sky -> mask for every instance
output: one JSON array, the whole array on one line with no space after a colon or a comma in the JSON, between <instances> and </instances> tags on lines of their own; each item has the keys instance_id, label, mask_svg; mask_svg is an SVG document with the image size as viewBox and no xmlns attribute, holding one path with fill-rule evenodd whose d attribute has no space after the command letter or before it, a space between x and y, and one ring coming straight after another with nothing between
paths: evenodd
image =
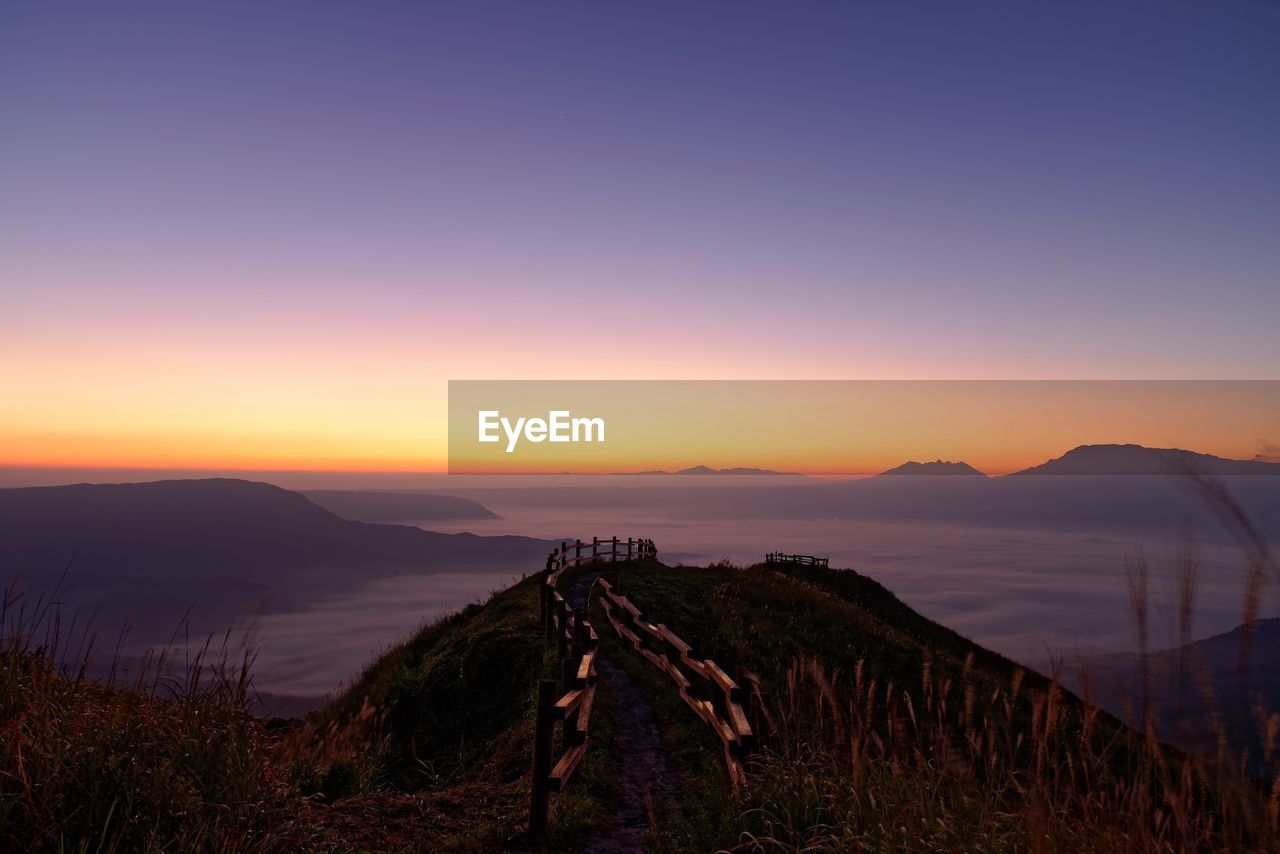
<instances>
[{"instance_id":1,"label":"sky","mask_svg":"<svg viewBox=\"0 0 1280 854\"><path fill-rule=\"evenodd\" d=\"M0 465L443 469L448 379L1274 378L1280 359L1280 4L1260 1L1111 3L526 4L4 4L0 11Z\"/></svg>"}]
</instances>

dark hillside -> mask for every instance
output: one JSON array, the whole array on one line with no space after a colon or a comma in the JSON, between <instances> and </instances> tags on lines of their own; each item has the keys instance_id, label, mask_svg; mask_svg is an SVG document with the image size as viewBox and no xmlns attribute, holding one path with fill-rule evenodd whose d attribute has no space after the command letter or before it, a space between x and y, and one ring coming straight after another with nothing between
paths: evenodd
<instances>
[{"instance_id":1,"label":"dark hillside","mask_svg":"<svg viewBox=\"0 0 1280 854\"><path fill-rule=\"evenodd\" d=\"M413 492L400 492L373 490L308 490L301 493L314 503L345 519L366 522L391 523L416 523L448 521L498 519L498 516L476 501L455 496Z\"/></svg>"},{"instance_id":2,"label":"dark hillside","mask_svg":"<svg viewBox=\"0 0 1280 854\"><path fill-rule=\"evenodd\" d=\"M567 851L618 823L628 764L649 760L627 754L621 706L640 692L656 715L663 760L664 782L679 789L650 818L656 850L1094 850L1274 850L1280 838L1266 792L1227 767L1192 759L1138 734L1055 685L913 612L875 581L850 571L670 567L647 561L590 564L562 574L561 590L583 592L591 574L603 574L644 611L645 621L663 623L742 680L741 667L757 674L765 705L741 789L731 789L718 739L677 695L671 678L611 634L598 600L589 612L600 633L601 666L625 670L631 695L609 692L610 679L598 683L585 758L563 792L551 798L549 845ZM252 838L269 850L518 850L525 847L535 690L539 678L555 678L559 659L539 621L538 574L423 630L376 661L350 690L303 722L267 728L244 716L247 682L240 676L226 690L171 696L102 692L68 674L52 678L27 647L9 652L0 700L21 726L0 729L0 847L32 849L31 814L67 832L33 846L119 850L242 846ZM129 823L115 823L112 805L128 787L146 784ZM229 779L217 749L223 729L236 745L237 768ZM167 720L175 737L157 741L145 721ZM74 813L77 791L94 791L93 812ZM130 764L139 749L156 770ZM146 844L150 826L163 832Z\"/></svg>"},{"instance_id":3,"label":"dark hillside","mask_svg":"<svg viewBox=\"0 0 1280 854\"><path fill-rule=\"evenodd\" d=\"M441 534L404 526L346 521L297 493L263 483L229 479L206 479L127 484L90 484L0 490L0 573L40 573L60 570L73 558L77 573L189 578L228 575L253 581L279 582L284 579L325 577L334 582L392 571L422 571L523 561L535 566L545 554L546 544L531 538Z\"/></svg>"}]
</instances>

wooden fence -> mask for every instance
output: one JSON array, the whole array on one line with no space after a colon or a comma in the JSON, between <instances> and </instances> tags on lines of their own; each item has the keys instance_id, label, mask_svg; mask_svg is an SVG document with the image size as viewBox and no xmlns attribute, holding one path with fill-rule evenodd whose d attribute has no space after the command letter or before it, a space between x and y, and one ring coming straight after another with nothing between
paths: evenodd
<instances>
[{"instance_id":1,"label":"wooden fence","mask_svg":"<svg viewBox=\"0 0 1280 854\"><path fill-rule=\"evenodd\" d=\"M628 538L625 542L614 536L607 541L595 537L589 545L578 539L573 543L564 542L548 556L540 591L541 618L548 642L555 640L561 665L561 676L558 690L555 680L543 679L538 683L530 803L530 836L535 845L539 845L545 835L550 792L561 792L586 752L590 717L596 686L595 660L598 638L584 611L575 611L556 589L559 576L568 568L592 562L642 559L656 556L656 549L652 541ZM560 758L554 761L555 727L561 723Z\"/></svg>"},{"instance_id":2,"label":"wooden fence","mask_svg":"<svg viewBox=\"0 0 1280 854\"><path fill-rule=\"evenodd\" d=\"M686 642L665 626L648 622L640 609L606 580L600 577L594 584L601 588L600 602L614 630L656 668L667 674L675 682L681 698L715 733L723 743L725 761L733 786L745 784L744 759L755 748L764 718L758 677L746 671L739 671L739 681L731 677L712 658L701 658L695 645Z\"/></svg>"},{"instance_id":3,"label":"wooden fence","mask_svg":"<svg viewBox=\"0 0 1280 854\"><path fill-rule=\"evenodd\" d=\"M808 555L773 553L768 553L766 557L766 565L771 566L788 565L811 566L829 568L829 558Z\"/></svg>"}]
</instances>

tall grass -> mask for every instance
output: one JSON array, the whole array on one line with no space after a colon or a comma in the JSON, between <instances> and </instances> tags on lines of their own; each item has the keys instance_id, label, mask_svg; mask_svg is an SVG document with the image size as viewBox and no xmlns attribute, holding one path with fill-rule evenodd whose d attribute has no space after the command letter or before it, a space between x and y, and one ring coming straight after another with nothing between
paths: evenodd
<instances>
[{"instance_id":1,"label":"tall grass","mask_svg":"<svg viewBox=\"0 0 1280 854\"><path fill-rule=\"evenodd\" d=\"M235 650L229 635L216 647L211 640L180 662L174 647L143 658L126 677L117 645L107 681L89 679L95 640L88 626L62 625L53 594L32 600L6 589L0 619L0 850L135 851L270 849L283 846L279 833L289 797L270 760L270 741L260 722L247 712L252 656Z\"/></svg>"},{"instance_id":2,"label":"tall grass","mask_svg":"<svg viewBox=\"0 0 1280 854\"><path fill-rule=\"evenodd\" d=\"M1177 668L1194 673L1206 730L1213 733L1217 748L1202 755L1183 754L1158 742L1159 712L1153 704L1149 641L1149 567L1140 550L1128 563L1127 579L1140 665L1139 688L1123 728L1107 714L1063 690L1055 673L1050 680L1029 679L1020 669L995 682L975 671L972 652L959 674L933 667L926 654L918 684L896 684L869 677L859 659L851 673L841 673L815 657L795 657L772 704L770 739L753 764L753 783L745 795L744 828L735 851L963 850L1088 851L1276 851L1280 843L1280 715L1254 702L1234 704L1257 734L1257 757L1232 751L1205 667L1179 654ZM1243 701L1262 592L1277 566L1265 540L1220 483L1189 476L1189 484L1241 543L1245 557L1239 692ZM1197 547L1187 542L1177 554L1178 631L1185 647L1190 641L1200 569ZM1262 779L1250 774L1259 767L1266 769Z\"/></svg>"},{"instance_id":3,"label":"tall grass","mask_svg":"<svg viewBox=\"0 0 1280 854\"><path fill-rule=\"evenodd\" d=\"M1179 754L1162 747L1152 736L1127 735L1102 726L1098 709L1086 706L1082 718L1055 680L1045 691L1028 689L1020 672L1007 684L982 697L983 685L965 673L958 681L934 675L928 666L920 685L897 685L863 677L861 665L850 675L832 673L816 660L795 660L788 674L787 690L772 707L773 732L768 748L755 760L739 850L950 850L1107 851L1276 850L1279 782L1267 789L1243 777L1236 767Z\"/></svg>"}]
</instances>

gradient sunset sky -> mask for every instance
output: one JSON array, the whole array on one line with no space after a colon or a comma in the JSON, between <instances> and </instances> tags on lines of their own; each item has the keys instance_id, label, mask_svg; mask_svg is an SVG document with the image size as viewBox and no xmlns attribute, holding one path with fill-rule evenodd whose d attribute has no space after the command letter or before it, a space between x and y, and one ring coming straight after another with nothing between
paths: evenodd
<instances>
[{"instance_id":1,"label":"gradient sunset sky","mask_svg":"<svg viewBox=\"0 0 1280 854\"><path fill-rule=\"evenodd\" d=\"M0 465L443 469L447 379L1276 378L1280 347L1280 4L1256 1L1109 3L834 3L84 4L9 2L0 7ZM1063 452L1047 441L1025 464Z\"/></svg>"}]
</instances>

